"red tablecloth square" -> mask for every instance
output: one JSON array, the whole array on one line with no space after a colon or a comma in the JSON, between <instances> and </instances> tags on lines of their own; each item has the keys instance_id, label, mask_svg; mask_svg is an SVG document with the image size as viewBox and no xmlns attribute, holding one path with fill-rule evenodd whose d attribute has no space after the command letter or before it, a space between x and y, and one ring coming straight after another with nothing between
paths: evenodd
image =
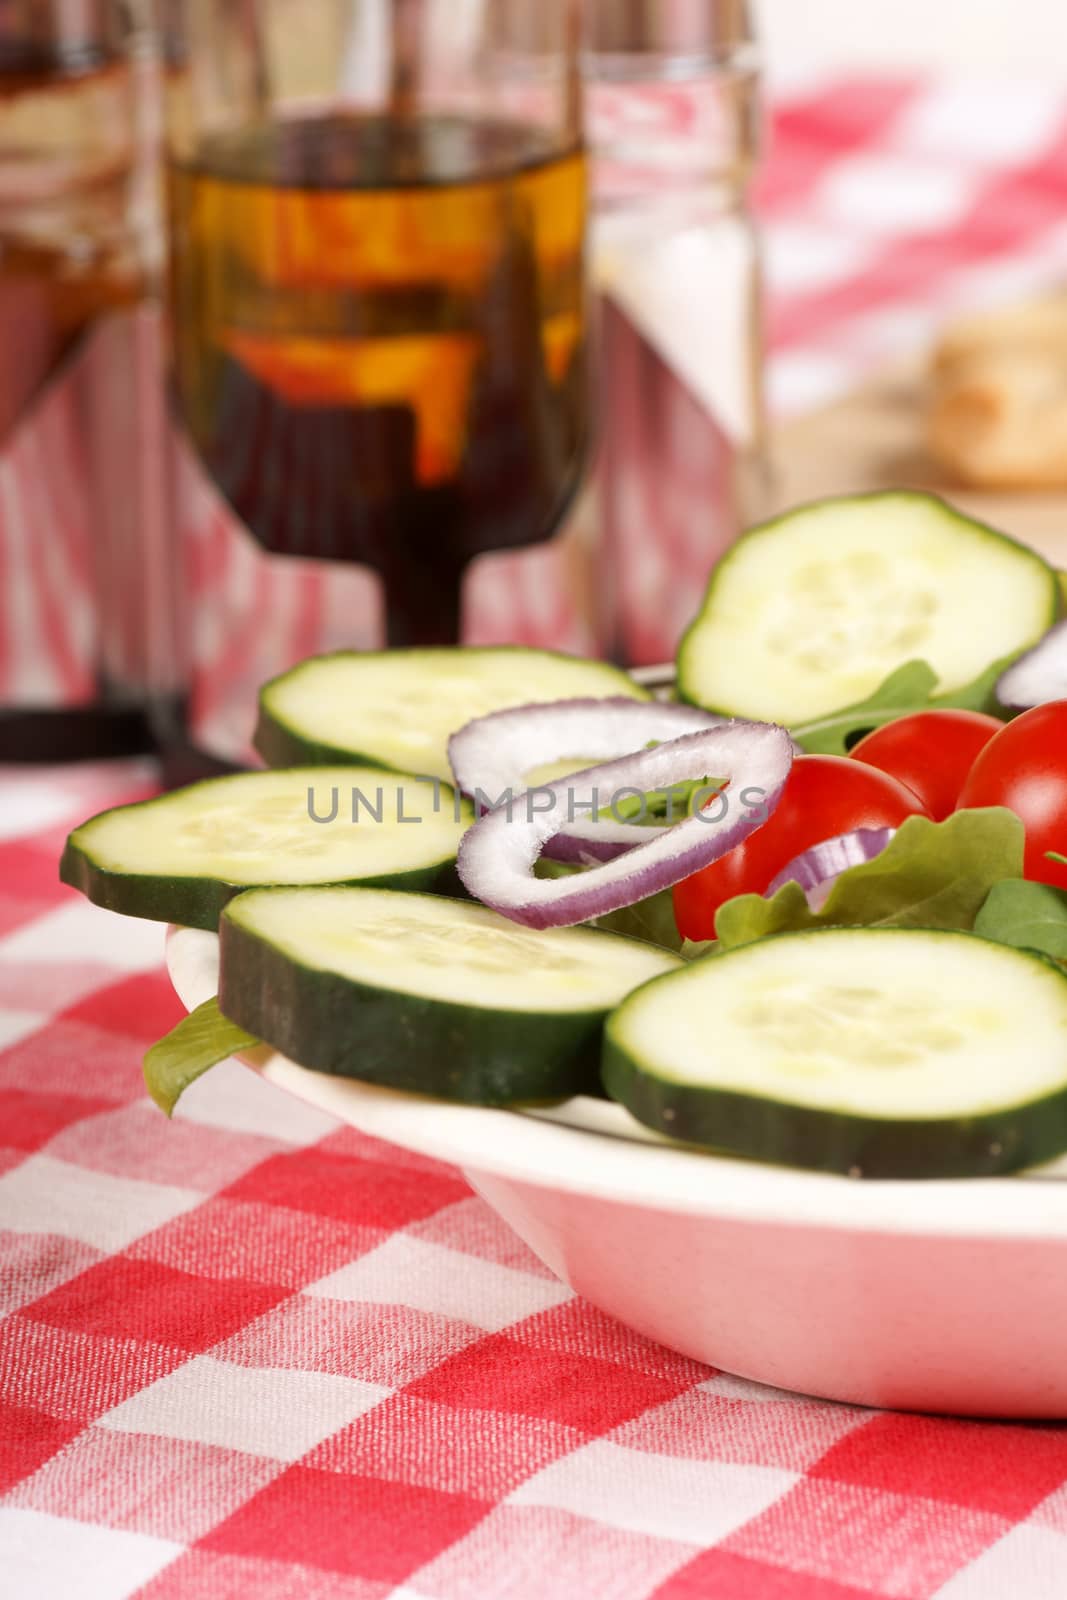
<instances>
[{"instance_id":1,"label":"red tablecloth square","mask_svg":"<svg viewBox=\"0 0 1067 1600\"><path fill-rule=\"evenodd\" d=\"M511 1336L534 1349L566 1358L574 1354L616 1363L661 1382L666 1390L676 1394L711 1376L710 1369L705 1365L668 1349L645 1336L625 1327L613 1317L572 1296L559 1304L510 1328Z\"/></svg>"},{"instance_id":2,"label":"red tablecloth square","mask_svg":"<svg viewBox=\"0 0 1067 1600\"><path fill-rule=\"evenodd\" d=\"M889 1493L919 1495L1014 1519L1023 1518L1067 1479L1067 1430L1057 1427L951 1422L922 1416L877 1415L839 1441L811 1468L811 1476L871 1487ZM955 1451L945 1449L954 1431L960 1447Z\"/></svg>"},{"instance_id":3,"label":"red tablecloth square","mask_svg":"<svg viewBox=\"0 0 1067 1600\"><path fill-rule=\"evenodd\" d=\"M151 1043L160 1037L161 1025L164 1032L178 1022L185 1013L164 971L152 970L138 973L102 984L90 995L78 1000L62 1012L65 1019L89 1024L116 1034ZM145 924L145 938L156 937L154 925Z\"/></svg>"},{"instance_id":4,"label":"red tablecloth square","mask_svg":"<svg viewBox=\"0 0 1067 1600\"><path fill-rule=\"evenodd\" d=\"M471 1497L354 1475L342 1476L296 1464L205 1538L204 1547L241 1555L269 1547L277 1557L382 1582L398 1583L463 1535L487 1514L490 1505Z\"/></svg>"},{"instance_id":5,"label":"red tablecloth square","mask_svg":"<svg viewBox=\"0 0 1067 1600\"><path fill-rule=\"evenodd\" d=\"M426 1400L545 1418L590 1433L600 1433L653 1406L674 1397L686 1385L576 1351L558 1351L509 1334L496 1334L435 1367L426 1377L411 1385L410 1393Z\"/></svg>"},{"instance_id":6,"label":"red tablecloth square","mask_svg":"<svg viewBox=\"0 0 1067 1600\"><path fill-rule=\"evenodd\" d=\"M0 1495L35 1472L39 1466L55 1456L81 1429L81 1422L58 1418L41 1411L7 1400L0 1400L0 1435L5 1443L0 1458Z\"/></svg>"},{"instance_id":7,"label":"red tablecloth square","mask_svg":"<svg viewBox=\"0 0 1067 1600\"><path fill-rule=\"evenodd\" d=\"M150 1341L193 1353L211 1347L233 1329L242 1327L286 1296L288 1290L231 1279L219 1280L182 1272L148 1260L131 1259L123 1253L88 1268L74 1283L64 1284L23 1310L37 1322L74 1333L99 1334L115 1339Z\"/></svg>"},{"instance_id":8,"label":"red tablecloth square","mask_svg":"<svg viewBox=\"0 0 1067 1600\"><path fill-rule=\"evenodd\" d=\"M704 1551L672 1576L648 1600L708 1600L718 1596L750 1600L872 1600L880 1591L839 1583L831 1579L751 1560L721 1548Z\"/></svg>"},{"instance_id":9,"label":"red tablecloth square","mask_svg":"<svg viewBox=\"0 0 1067 1600\"><path fill-rule=\"evenodd\" d=\"M260 1202L390 1230L420 1219L466 1196L469 1191L461 1180L440 1169L431 1174L399 1164L372 1163L362 1166L318 1148L281 1154L270 1159L224 1191L227 1196L244 1201Z\"/></svg>"},{"instance_id":10,"label":"red tablecloth square","mask_svg":"<svg viewBox=\"0 0 1067 1600\"><path fill-rule=\"evenodd\" d=\"M5 1145L26 1152L34 1150L53 1139L65 1127L109 1106L109 1101L79 1096L66 1096L20 1088L0 1089L0 1127Z\"/></svg>"}]
</instances>

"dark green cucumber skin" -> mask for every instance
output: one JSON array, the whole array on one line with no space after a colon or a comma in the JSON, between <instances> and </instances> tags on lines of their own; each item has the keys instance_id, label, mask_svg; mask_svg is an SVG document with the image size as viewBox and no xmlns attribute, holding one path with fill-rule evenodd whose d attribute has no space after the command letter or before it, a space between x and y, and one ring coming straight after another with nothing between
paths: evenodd
<instances>
[{"instance_id":1,"label":"dark green cucumber skin","mask_svg":"<svg viewBox=\"0 0 1067 1600\"><path fill-rule=\"evenodd\" d=\"M301 670L308 663L301 663L267 682L260 690L253 746L270 768L316 765L363 765L388 771L396 770L377 754L331 744L307 737L271 710L269 703L270 691L280 682ZM396 657L422 653L418 651L361 652L340 650L311 658L315 661ZM552 657L561 661L584 660L559 651L542 650L524 646L463 647L465 654L478 654L480 647L497 653L506 649L518 654L533 653ZM618 669L619 691L633 692L635 687L622 669ZM644 701L652 697L647 691L634 692L634 699Z\"/></svg>"},{"instance_id":2,"label":"dark green cucumber skin","mask_svg":"<svg viewBox=\"0 0 1067 1600\"><path fill-rule=\"evenodd\" d=\"M304 1067L329 1074L462 1103L492 1106L555 1101L577 1094L600 1094L599 1068L604 1011L557 1013L499 1011L365 986L340 975L302 965L225 914L220 921L219 1009L233 1022Z\"/></svg>"},{"instance_id":3,"label":"dark green cucumber skin","mask_svg":"<svg viewBox=\"0 0 1067 1600\"><path fill-rule=\"evenodd\" d=\"M641 1123L677 1140L708 1148L712 1153L825 1172L874 1179L944 1179L1001 1175L1052 1159L1067 1149L1067 1090L977 1117L915 1120L873 1118L816 1109L732 1091L691 1086L660 1078L643 1069L614 1036L610 1022L605 1034L602 1075L607 1094L625 1106Z\"/></svg>"},{"instance_id":4,"label":"dark green cucumber skin","mask_svg":"<svg viewBox=\"0 0 1067 1600\"><path fill-rule=\"evenodd\" d=\"M295 885L235 884L209 877L183 877L117 873L98 866L75 841L73 834L67 841L59 865L60 880L83 893L92 903L123 915L211 931L217 930L221 911L231 898L253 887L291 887ZM459 897L461 890L453 859L416 870L377 877L345 880L344 886L366 886L422 892L434 892Z\"/></svg>"},{"instance_id":5,"label":"dark green cucumber skin","mask_svg":"<svg viewBox=\"0 0 1067 1600\"><path fill-rule=\"evenodd\" d=\"M379 757L309 739L297 733L284 722L275 720L261 701L252 740L253 747L269 768L285 768L297 766L340 765L356 765L392 771Z\"/></svg>"},{"instance_id":6,"label":"dark green cucumber skin","mask_svg":"<svg viewBox=\"0 0 1067 1600\"><path fill-rule=\"evenodd\" d=\"M713 567L698 610L681 637L676 654L677 668L677 695L680 700L722 715L737 714L725 705L711 705L688 676L686 669L687 645L705 625L705 616L718 579L731 557L747 539L754 538L791 519L796 513L815 509L826 502L818 500L800 504L747 530ZM1050 580L1050 613L1046 623L1050 628L1062 611L1067 613L1067 586L1062 583L1056 571L1039 553L1008 534L966 514L937 495L918 490L873 490L841 497L856 502L892 497L901 500L935 501L947 516L977 529L983 534L1019 551L1047 568ZM1034 639L1018 651L1020 655L1038 641Z\"/></svg>"}]
</instances>

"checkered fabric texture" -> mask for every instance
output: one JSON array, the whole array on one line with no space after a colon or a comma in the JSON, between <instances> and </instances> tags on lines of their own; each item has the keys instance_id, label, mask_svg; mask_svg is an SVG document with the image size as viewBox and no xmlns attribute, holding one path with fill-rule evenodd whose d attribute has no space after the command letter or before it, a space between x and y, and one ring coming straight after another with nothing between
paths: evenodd
<instances>
[{"instance_id":1,"label":"checkered fabric texture","mask_svg":"<svg viewBox=\"0 0 1067 1600\"><path fill-rule=\"evenodd\" d=\"M150 792L151 770L128 766L3 773L0 791L0 1592L22 1600L239 1600L850 1600L1060 1600L1067 1591L1067 1429L882 1414L786 1395L707 1369L636 1336L571 1295L501 1225L454 1171L357 1135L234 1066L218 1069L192 1088L169 1124L141 1092L141 1054L180 1014L161 968L161 930L96 910L56 883L56 856L67 828L102 806ZM1067 102L1040 90L868 81L796 85L781 106L761 199L771 226L775 395L783 406L818 400L925 333L949 308L1055 278L1067 251Z\"/></svg>"}]
</instances>

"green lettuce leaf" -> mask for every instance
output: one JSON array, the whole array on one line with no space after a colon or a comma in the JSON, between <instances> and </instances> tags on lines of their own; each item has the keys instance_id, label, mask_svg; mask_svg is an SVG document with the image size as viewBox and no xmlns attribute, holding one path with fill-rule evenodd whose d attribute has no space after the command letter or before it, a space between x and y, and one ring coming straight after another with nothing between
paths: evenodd
<instances>
[{"instance_id":1,"label":"green lettuce leaf","mask_svg":"<svg viewBox=\"0 0 1067 1600\"><path fill-rule=\"evenodd\" d=\"M975 920L974 931L987 939L1016 947L1038 950L1059 961L1067 962L1067 893L1051 886L1012 877L994 885Z\"/></svg>"},{"instance_id":2,"label":"green lettuce leaf","mask_svg":"<svg viewBox=\"0 0 1067 1600\"><path fill-rule=\"evenodd\" d=\"M959 811L940 823L918 816L908 818L879 857L841 873L821 909L813 913L800 886L789 882L770 898L752 894L735 897L719 908L714 926L721 949L736 947L776 933L823 926L893 926L970 930L994 884L1002 879L1022 876L1024 829L1019 819L1004 807Z\"/></svg>"},{"instance_id":3,"label":"green lettuce leaf","mask_svg":"<svg viewBox=\"0 0 1067 1600\"><path fill-rule=\"evenodd\" d=\"M934 694L939 679L932 667L923 660L911 661L896 669L868 699L790 729L798 744L808 753L845 755L860 736L899 717L932 708L959 708L996 712L995 684L1012 657L1006 657L993 663L975 680L955 691L941 695Z\"/></svg>"},{"instance_id":4,"label":"green lettuce leaf","mask_svg":"<svg viewBox=\"0 0 1067 1600\"><path fill-rule=\"evenodd\" d=\"M216 997L212 997L183 1018L170 1032L147 1051L143 1063L144 1079L149 1095L169 1117L185 1088L206 1071L236 1053L254 1047L260 1042L221 1015Z\"/></svg>"},{"instance_id":5,"label":"green lettuce leaf","mask_svg":"<svg viewBox=\"0 0 1067 1600\"><path fill-rule=\"evenodd\" d=\"M674 917L672 893L667 889L636 903L594 919L591 926L642 940L674 952L681 952L682 942Z\"/></svg>"},{"instance_id":6,"label":"green lettuce leaf","mask_svg":"<svg viewBox=\"0 0 1067 1600\"><path fill-rule=\"evenodd\" d=\"M808 753L845 755L851 741L864 732L929 705L932 693L938 681L936 673L925 661L913 660L896 669L868 699L792 728L793 739Z\"/></svg>"},{"instance_id":7,"label":"green lettuce leaf","mask_svg":"<svg viewBox=\"0 0 1067 1600\"><path fill-rule=\"evenodd\" d=\"M682 940L674 919L672 892L668 889L633 904L591 920L588 925L651 943L676 953L681 950ZM535 875L544 878L557 878L570 876L586 869L576 864L558 862L542 856L535 864Z\"/></svg>"},{"instance_id":8,"label":"green lettuce leaf","mask_svg":"<svg viewBox=\"0 0 1067 1600\"><path fill-rule=\"evenodd\" d=\"M993 662L973 681L957 690L933 697L932 707L958 708L984 712L1004 718L1005 712L996 699L995 690L996 684L1003 672L1016 659L1019 652L1015 652Z\"/></svg>"},{"instance_id":9,"label":"green lettuce leaf","mask_svg":"<svg viewBox=\"0 0 1067 1600\"><path fill-rule=\"evenodd\" d=\"M669 826L682 821L694 811L694 798L706 805L712 793L726 787L726 780L707 776L701 778L681 782L666 790L650 791L641 795L627 795L612 806L602 808L598 815L600 819L627 822L646 827Z\"/></svg>"}]
</instances>

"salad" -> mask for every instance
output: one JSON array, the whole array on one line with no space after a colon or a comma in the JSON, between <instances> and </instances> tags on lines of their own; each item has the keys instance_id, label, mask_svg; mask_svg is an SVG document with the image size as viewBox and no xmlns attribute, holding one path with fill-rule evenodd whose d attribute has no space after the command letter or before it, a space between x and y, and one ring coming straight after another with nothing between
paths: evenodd
<instances>
[{"instance_id":1,"label":"salad","mask_svg":"<svg viewBox=\"0 0 1067 1600\"><path fill-rule=\"evenodd\" d=\"M608 664L518 647L335 653L303 662L262 688L255 743L267 766L100 813L69 835L60 875L97 903L128 915L219 931L220 990L147 1053L148 1090L168 1113L189 1081L228 1055L266 1044L311 1069L471 1104L518 1105L605 1093L665 1136L735 1156L863 1177L978 1176L1009 1172L1067 1152L1067 619L1067 589L1039 555L923 493L891 492L808 505L748 532L714 568L702 606L678 648L675 699L658 699Z\"/></svg>"}]
</instances>

